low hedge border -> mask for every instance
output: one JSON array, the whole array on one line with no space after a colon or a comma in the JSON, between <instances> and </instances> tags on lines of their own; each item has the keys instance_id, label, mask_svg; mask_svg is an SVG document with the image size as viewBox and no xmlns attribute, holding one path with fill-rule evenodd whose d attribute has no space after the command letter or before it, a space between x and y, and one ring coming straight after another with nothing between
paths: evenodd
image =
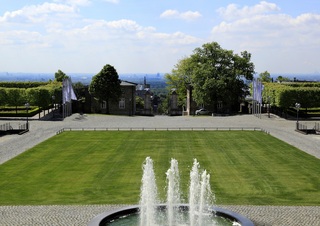
<instances>
[{"instance_id":1,"label":"low hedge border","mask_svg":"<svg viewBox=\"0 0 320 226\"><path fill-rule=\"evenodd\" d=\"M36 108L30 109L27 114L25 108L22 112L21 110L16 113L15 111L13 112L1 112L0 110L0 117L25 117L29 116L27 117L32 117L40 112L41 112L41 108L40 110L37 106Z\"/></svg>"}]
</instances>

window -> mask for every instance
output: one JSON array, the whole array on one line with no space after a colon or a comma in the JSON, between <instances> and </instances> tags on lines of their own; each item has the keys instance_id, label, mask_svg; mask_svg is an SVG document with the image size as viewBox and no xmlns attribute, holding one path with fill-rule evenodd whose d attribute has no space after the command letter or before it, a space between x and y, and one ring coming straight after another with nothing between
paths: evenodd
<instances>
[{"instance_id":1,"label":"window","mask_svg":"<svg viewBox=\"0 0 320 226\"><path fill-rule=\"evenodd\" d=\"M106 101L103 101L101 104L101 109L106 109Z\"/></svg>"},{"instance_id":2,"label":"window","mask_svg":"<svg viewBox=\"0 0 320 226\"><path fill-rule=\"evenodd\" d=\"M119 109L125 109L125 98L121 98L119 102Z\"/></svg>"}]
</instances>

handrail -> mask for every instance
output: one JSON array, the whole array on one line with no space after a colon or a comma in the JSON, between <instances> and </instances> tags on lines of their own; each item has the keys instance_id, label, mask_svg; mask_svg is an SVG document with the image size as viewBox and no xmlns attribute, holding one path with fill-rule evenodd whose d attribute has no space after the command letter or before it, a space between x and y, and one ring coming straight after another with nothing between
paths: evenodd
<instances>
[{"instance_id":1,"label":"handrail","mask_svg":"<svg viewBox=\"0 0 320 226\"><path fill-rule=\"evenodd\" d=\"M100 127L88 127L74 128L68 127L70 128L63 128L56 132L56 135L63 133L61 132L70 131L261 131L270 134L269 132L259 127L159 127L155 128L149 127Z\"/></svg>"}]
</instances>

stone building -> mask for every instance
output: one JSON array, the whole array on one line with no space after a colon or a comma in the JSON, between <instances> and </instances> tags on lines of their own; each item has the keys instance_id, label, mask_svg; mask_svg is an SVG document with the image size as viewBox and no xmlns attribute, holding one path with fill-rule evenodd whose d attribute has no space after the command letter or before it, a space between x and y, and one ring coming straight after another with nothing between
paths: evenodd
<instances>
[{"instance_id":1,"label":"stone building","mask_svg":"<svg viewBox=\"0 0 320 226\"><path fill-rule=\"evenodd\" d=\"M121 86L122 94L118 102L118 103L115 101L110 103L109 107L110 113L110 114L121 115L135 115L136 109L135 97L136 95L136 88L137 84L135 83L130 82L126 81L121 81Z\"/></svg>"},{"instance_id":2,"label":"stone building","mask_svg":"<svg viewBox=\"0 0 320 226\"><path fill-rule=\"evenodd\" d=\"M122 92L122 94L119 99L120 100L110 100L109 103L109 113L113 115L135 115L136 113L136 103L135 99L136 93L136 88L137 84L135 83L130 82L121 80L121 84L120 84ZM94 113L106 113L107 108L107 104L105 100L101 103L100 103L91 96L90 107L91 111L89 112ZM88 103L90 102L85 101Z\"/></svg>"}]
</instances>

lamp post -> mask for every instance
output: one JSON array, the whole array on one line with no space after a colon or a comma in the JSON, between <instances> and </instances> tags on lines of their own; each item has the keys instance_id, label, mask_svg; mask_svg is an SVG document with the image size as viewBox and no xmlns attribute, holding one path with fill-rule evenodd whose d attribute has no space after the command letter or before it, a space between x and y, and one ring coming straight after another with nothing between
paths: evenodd
<instances>
[{"instance_id":1,"label":"lamp post","mask_svg":"<svg viewBox=\"0 0 320 226\"><path fill-rule=\"evenodd\" d=\"M54 119L55 105L55 97L53 94L52 99L53 109L52 113L53 111L53 117Z\"/></svg>"},{"instance_id":2,"label":"lamp post","mask_svg":"<svg viewBox=\"0 0 320 226\"><path fill-rule=\"evenodd\" d=\"M267 106L268 118L270 118L270 96L268 96L268 102Z\"/></svg>"},{"instance_id":3,"label":"lamp post","mask_svg":"<svg viewBox=\"0 0 320 226\"><path fill-rule=\"evenodd\" d=\"M299 110L301 106L301 104L299 103L295 103L295 107L297 111L297 117L296 128L298 131L299 127Z\"/></svg>"},{"instance_id":4,"label":"lamp post","mask_svg":"<svg viewBox=\"0 0 320 226\"><path fill-rule=\"evenodd\" d=\"M28 111L30 107L30 105L27 101L25 104L26 112L27 110L26 123L26 129L29 130L28 114Z\"/></svg>"}]
</instances>

